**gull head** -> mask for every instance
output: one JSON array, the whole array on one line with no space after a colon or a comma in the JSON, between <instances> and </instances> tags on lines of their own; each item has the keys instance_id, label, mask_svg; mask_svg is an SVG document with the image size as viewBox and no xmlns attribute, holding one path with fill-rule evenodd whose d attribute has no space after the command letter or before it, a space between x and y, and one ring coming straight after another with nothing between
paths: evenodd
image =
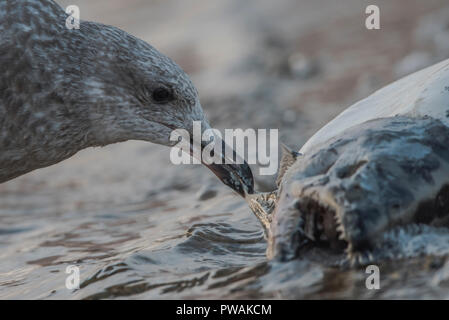
<instances>
[{"instance_id":1,"label":"gull head","mask_svg":"<svg viewBox=\"0 0 449 320\"><path fill-rule=\"evenodd\" d=\"M173 61L142 40L136 38L117 28L106 26L100 28L87 22L82 24L82 30L89 34L89 45L84 49L82 63L82 99L87 100L89 105L88 112L93 135L97 146L128 140L142 140L173 147L177 142L170 138L172 130L185 129L193 138L193 125L195 121L200 122L202 131L211 128L201 106L197 90L187 74ZM251 171L246 162L242 164L228 164L233 161L227 161L224 150L229 147L222 141L218 141L222 146L221 163L206 164L220 180L243 196L253 191L253 179ZM201 144L201 150L206 145Z\"/></svg>"}]
</instances>

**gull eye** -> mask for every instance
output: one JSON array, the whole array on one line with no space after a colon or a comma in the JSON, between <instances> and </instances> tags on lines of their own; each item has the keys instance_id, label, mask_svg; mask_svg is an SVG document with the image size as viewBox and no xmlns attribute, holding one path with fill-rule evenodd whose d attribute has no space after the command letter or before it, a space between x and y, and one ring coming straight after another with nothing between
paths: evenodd
<instances>
[{"instance_id":1,"label":"gull eye","mask_svg":"<svg viewBox=\"0 0 449 320\"><path fill-rule=\"evenodd\" d=\"M157 103L164 103L168 102L173 99L173 96L170 90L166 88L162 87L158 87L160 88L157 88L153 91L152 96L153 100Z\"/></svg>"}]
</instances>

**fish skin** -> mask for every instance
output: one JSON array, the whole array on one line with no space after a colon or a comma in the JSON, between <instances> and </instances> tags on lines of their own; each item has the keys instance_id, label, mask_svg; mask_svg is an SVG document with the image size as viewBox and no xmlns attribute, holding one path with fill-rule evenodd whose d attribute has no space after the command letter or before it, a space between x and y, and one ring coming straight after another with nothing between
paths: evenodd
<instances>
[{"instance_id":1,"label":"fish skin","mask_svg":"<svg viewBox=\"0 0 449 320\"><path fill-rule=\"evenodd\" d=\"M356 264L360 264L367 259L361 259L380 241L383 234L398 227L405 227L416 224L425 224L436 227L449 225L449 147L449 128L439 120L429 117L415 118L400 116L396 117L375 119L349 129L312 149L306 154L300 157L288 168L276 193L276 207L269 213L271 221L268 231L267 257L285 260L295 257L299 248L305 243L315 242L313 235L308 234L308 215L314 217L314 207L304 205L310 200L335 213L336 229L341 231L340 237L348 243L346 254Z\"/></svg>"}]
</instances>

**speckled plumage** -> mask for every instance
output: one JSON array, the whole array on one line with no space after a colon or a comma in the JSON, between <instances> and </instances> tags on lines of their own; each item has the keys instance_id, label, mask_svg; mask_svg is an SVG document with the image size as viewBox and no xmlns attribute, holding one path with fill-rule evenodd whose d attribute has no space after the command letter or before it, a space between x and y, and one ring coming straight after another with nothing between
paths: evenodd
<instances>
[{"instance_id":1,"label":"speckled plumage","mask_svg":"<svg viewBox=\"0 0 449 320\"><path fill-rule=\"evenodd\" d=\"M291 149L287 146L283 144L281 145L282 151L282 155L276 180L276 184L279 188L279 186L285 173L293 164L297 159L297 157L301 155L302 154Z\"/></svg>"},{"instance_id":2,"label":"speckled plumage","mask_svg":"<svg viewBox=\"0 0 449 320\"><path fill-rule=\"evenodd\" d=\"M67 15L61 7L51 0L0 0L0 183L30 171L56 163L69 157L81 149L92 146L99 146L131 139L144 140L171 146L168 135L174 127L191 130L192 120L202 121L207 126L198 98L197 92L189 78L175 63L148 44L114 27L92 22L81 21L79 30L66 28ZM161 86L170 89L174 95L174 100L165 104L158 104L152 101L151 92Z\"/></svg>"}]
</instances>

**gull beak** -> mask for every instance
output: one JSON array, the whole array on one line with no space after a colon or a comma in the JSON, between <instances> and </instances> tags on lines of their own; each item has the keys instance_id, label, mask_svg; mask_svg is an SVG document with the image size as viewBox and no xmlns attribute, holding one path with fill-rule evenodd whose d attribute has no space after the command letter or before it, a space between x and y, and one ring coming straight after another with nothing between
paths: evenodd
<instances>
[{"instance_id":1,"label":"gull beak","mask_svg":"<svg viewBox=\"0 0 449 320\"><path fill-rule=\"evenodd\" d=\"M230 163L226 163L227 159L223 151L221 156L223 164L207 164L203 162L203 164L209 168L223 183L231 188L244 198L245 198L247 194L254 194L254 181L253 177L252 172L248 164L244 161L240 164ZM226 144L222 142L223 146L223 150L226 148ZM234 149L233 151L234 155L235 153Z\"/></svg>"},{"instance_id":2,"label":"gull beak","mask_svg":"<svg viewBox=\"0 0 449 320\"><path fill-rule=\"evenodd\" d=\"M230 148L222 139L219 143L221 144L221 154L216 156L221 158L220 163L207 163L201 158L201 162L207 167L226 185L231 188L244 198L245 198L247 194L254 194L254 181L252 172L247 162L240 158L240 163L236 163L235 159L239 159L234 149ZM228 155L232 150L233 159L229 159L226 154L225 150L228 150ZM203 142L201 145L201 152L207 144ZM190 149L192 156L193 152L193 142Z\"/></svg>"}]
</instances>

